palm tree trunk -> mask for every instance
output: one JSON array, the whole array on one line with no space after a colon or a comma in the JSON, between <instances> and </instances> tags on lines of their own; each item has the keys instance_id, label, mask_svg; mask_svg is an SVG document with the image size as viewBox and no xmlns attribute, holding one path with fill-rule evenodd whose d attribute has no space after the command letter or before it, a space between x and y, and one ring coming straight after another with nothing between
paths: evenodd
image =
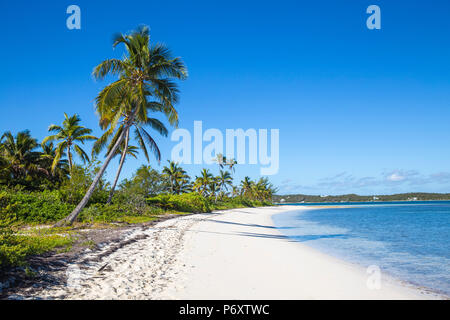
<instances>
[{"instance_id":1,"label":"palm tree trunk","mask_svg":"<svg viewBox=\"0 0 450 320\"><path fill-rule=\"evenodd\" d=\"M123 165L125 161L127 151L128 147L129 139L129 128L126 132L125 140L125 144L124 149L122 152L120 163L116 175L114 182L110 191L109 197L107 203L108 204L110 204L112 200L115 190Z\"/></svg>"},{"instance_id":2,"label":"palm tree trunk","mask_svg":"<svg viewBox=\"0 0 450 320\"><path fill-rule=\"evenodd\" d=\"M73 164L72 159L71 148L69 145L67 148L69 164L69 171L71 175L72 172Z\"/></svg>"},{"instance_id":3,"label":"palm tree trunk","mask_svg":"<svg viewBox=\"0 0 450 320\"><path fill-rule=\"evenodd\" d=\"M72 212L69 216L58 222L54 227L59 227L65 225L71 225L77 218L83 209L87 204L94 191L98 184L109 163L114 156L115 152L122 142L125 136L125 132L130 128L131 124L126 124L124 130L121 134L116 143L110 152L106 159L104 163L96 175L91 185L83 198L77 206Z\"/></svg>"}]
</instances>

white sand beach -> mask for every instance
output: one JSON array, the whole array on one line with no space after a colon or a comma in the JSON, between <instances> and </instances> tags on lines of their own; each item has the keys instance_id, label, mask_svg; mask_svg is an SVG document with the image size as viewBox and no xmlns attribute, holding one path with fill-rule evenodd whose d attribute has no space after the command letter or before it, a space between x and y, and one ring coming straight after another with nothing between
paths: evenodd
<instances>
[{"instance_id":1,"label":"white sand beach","mask_svg":"<svg viewBox=\"0 0 450 320\"><path fill-rule=\"evenodd\" d=\"M278 207L236 209L219 213L192 215L164 221L152 228L135 230L127 235L126 239L138 239L95 262L82 262L72 265L68 273L69 279L68 284L49 288L36 294L32 298L57 299L428 299L437 297L422 290L382 276L380 289L369 289L367 283L369 276L364 269L323 254L304 245L284 237L273 225L272 216L287 210L305 210L305 207L282 206ZM106 245L101 251L87 255L100 255L109 249Z\"/></svg>"}]
</instances>

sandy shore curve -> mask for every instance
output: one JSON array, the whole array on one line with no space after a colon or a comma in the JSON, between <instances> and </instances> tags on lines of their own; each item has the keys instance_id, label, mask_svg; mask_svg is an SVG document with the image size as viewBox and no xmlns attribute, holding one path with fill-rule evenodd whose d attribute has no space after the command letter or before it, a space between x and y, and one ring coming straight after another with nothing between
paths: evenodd
<instances>
[{"instance_id":1,"label":"sandy shore curve","mask_svg":"<svg viewBox=\"0 0 450 320\"><path fill-rule=\"evenodd\" d=\"M150 228L137 228L124 236L125 245L113 251L107 243L97 252L87 253L80 261L72 263L66 271L67 283L52 286L26 297L13 297L9 298L50 299L431 299L439 298L426 290L413 287L381 275L380 289L370 289L367 283L370 276L363 268L328 256L284 236L274 225L272 219L273 215L292 210L311 210L300 206L281 206L277 207L235 209L217 213L189 215L164 221Z\"/></svg>"}]
</instances>

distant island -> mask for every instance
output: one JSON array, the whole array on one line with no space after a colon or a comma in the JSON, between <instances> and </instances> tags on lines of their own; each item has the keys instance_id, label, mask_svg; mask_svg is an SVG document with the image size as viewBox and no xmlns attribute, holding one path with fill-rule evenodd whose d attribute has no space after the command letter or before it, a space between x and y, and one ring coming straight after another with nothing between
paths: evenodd
<instances>
[{"instance_id":1,"label":"distant island","mask_svg":"<svg viewBox=\"0 0 450 320\"><path fill-rule=\"evenodd\" d=\"M359 195L355 194L335 195L306 195L302 194L282 195L273 195L273 202L278 203L311 203L334 202L365 202L388 201L415 201L450 200L450 193L400 193L402 194L384 195Z\"/></svg>"}]
</instances>

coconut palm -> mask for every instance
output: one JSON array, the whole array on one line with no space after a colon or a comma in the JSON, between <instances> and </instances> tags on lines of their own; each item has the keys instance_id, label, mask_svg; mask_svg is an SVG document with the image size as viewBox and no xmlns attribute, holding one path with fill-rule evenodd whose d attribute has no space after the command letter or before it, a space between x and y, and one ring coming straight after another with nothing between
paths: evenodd
<instances>
[{"instance_id":1,"label":"coconut palm","mask_svg":"<svg viewBox=\"0 0 450 320\"><path fill-rule=\"evenodd\" d=\"M214 179L213 175L210 173L208 169L202 169L200 176L196 176L195 183L194 181L193 189L195 190L204 196L207 196L210 189L210 186Z\"/></svg>"},{"instance_id":2,"label":"coconut palm","mask_svg":"<svg viewBox=\"0 0 450 320\"><path fill-rule=\"evenodd\" d=\"M38 144L36 139L32 138L29 131L25 130L17 133L15 138L10 131L5 132L0 138L1 146L0 151L4 160L7 164L7 170L9 173L11 181L16 183L20 180L25 179L30 174L41 172L47 173L46 170L39 166L40 152L36 151Z\"/></svg>"},{"instance_id":3,"label":"coconut palm","mask_svg":"<svg viewBox=\"0 0 450 320\"><path fill-rule=\"evenodd\" d=\"M253 185L253 190L254 195L258 200L263 201L268 201L272 199L273 194L275 194L277 190L273 185L274 184L270 183L267 177L263 177L258 180L258 182Z\"/></svg>"},{"instance_id":4,"label":"coconut palm","mask_svg":"<svg viewBox=\"0 0 450 320\"><path fill-rule=\"evenodd\" d=\"M153 153L159 164L161 160L161 154L158 146L152 136L142 127L147 126L154 129L163 136L168 136L168 130L162 122L154 118L147 118L146 120L142 120L136 117L135 121L131 123L134 128L135 137L141 150L142 150L148 162L150 162L149 151ZM103 147L110 141L107 147L106 158L113 148L118 138L124 130L124 124L120 124L115 132L109 130L98 140L93 149L93 154L98 154ZM121 146L121 147L115 150L117 154L119 149L120 149L121 156L117 172L115 181L111 188L108 203L110 203L114 194L115 190L127 154L123 151L125 147L129 150L130 135L129 134L131 127L125 133L125 137ZM140 149L136 147L136 152Z\"/></svg>"},{"instance_id":5,"label":"coconut palm","mask_svg":"<svg viewBox=\"0 0 450 320\"><path fill-rule=\"evenodd\" d=\"M221 190L219 181L219 177L212 177L208 187L210 197L214 197L215 201L217 201L219 195Z\"/></svg>"},{"instance_id":6,"label":"coconut palm","mask_svg":"<svg viewBox=\"0 0 450 320\"><path fill-rule=\"evenodd\" d=\"M138 154L139 152L139 148L135 146L131 145L128 145L126 153L128 156L132 156L133 158L137 159ZM116 158L118 155L122 155L124 148L124 144L123 144L118 148L117 149L115 154Z\"/></svg>"},{"instance_id":7,"label":"coconut palm","mask_svg":"<svg viewBox=\"0 0 450 320\"><path fill-rule=\"evenodd\" d=\"M114 144L84 197L70 215L57 225L73 223L87 203L116 151L126 136L129 136L129 130L137 121L142 125L147 122L149 111L157 111L164 112L168 117L170 124L174 125L178 124L178 115L173 105L178 101L178 91L176 83L170 78L187 79L187 70L180 58L172 58L170 51L162 44L150 45L149 27L142 27L128 35L119 34L114 38L113 48L122 43L127 51L124 59L108 59L99 64L93 71L94 78L103 79L107 76L118 76L118 80L106 86L99 94L96 99L96 109L100 117L100 127L111 134L115 132L119 123L124 126L118 134ZM149 140L148 136L144 134L143 139ZM148 101L151 96L154 101Z\"/></svg>"},{"instance_id":8,"label":"coconut palm","mask_svg":"<svg viewBox=\"0 0 450 320\"><path fill-rule=\"evenodd\" d=\"M220 154L217 154L215 159L213 160L219 165L220 169L223 169L226 164L227 160L225 156L223 154L219 153Z\"/></svg>"},{"instance_id":9,"label":"coconut palm","mask_svg":"<svg viewBox=\"0 0 450 320\"><path fill-rule=\"evenodd\" d=\"M232 189L232 193L231 191L232 197L235 197L240 196L241 192L241 191L238 186L233 186Z\"/></svg>"},{"instance_id":10,"label":"coconut palm","mask_svg":"<svg viewBox=\"0 0 450 320\"><path fill-rule=\"evenodd\" d=\"M178 164L172 161L168 161L170 166L165 166L162 171L163 175L169 182L170 186L170 192L173 194L178 194L182 193L188 189L189 182L190 178L187 174L185 170L181 168Z\"/></svg>"},{"instance_id":11,"label":"coconut palm","mask_svg":"<svg viewBox=\"0 0 450 320\"><path fill-rule=\"evenodd\" d=\"M243 196L250 198L252 197L253 189L254 182L247 176L241 182L240 187L241 185L241 192Z\"/></svg>"},{"instance_id":12,"label":"coconut palm","mask_svg":"<svg viewBox=\"0 0 450 320\"><path fill-rule=\"evenodd\" d=\"M48 136L42 141L42 145L44 145L48 142L53 141L60 141L56 146L56 153L52 165L51 170L54 171L65 152L67 154L69 165L69 171L72 171L73 167L73 158L72 151L79 155L83 162L89 162L89 157L85 151L81 148L79 144L84 144L84 142L91 140L97 140L97 137L90 135L93 130L80 125L81 120L79 116L76 114L70 117L65 113L64 114L65 118L61 126L53 124L49 126L48 131L57 133L54 135Z\"/></svg>"},{"instance_id":13,"label":"coconut palm","mask_svg":"<svg viewBox=\"0 0 450 320\"><path fill-rule=\"evenodd\" d=\"M218 177L217 178L221 195L222 197L225 192L228 192L228 187L232 187L232 183L233 179L230 173L227 171L220 170L220 173Z\"/></svg>"},{"instance_id":14,"label":"coconut palm","mask_svg":"<svg viewBox=\"0 0 450 320\"><path fill-rule=\"evenodd\" d=\"M69 174L70 170L69 169L68 160L62 158L66 156L64 152L61 154L60 159L57 164L53 171L51 166L53 166L54 160L57 156L57 150L55 147L53 142L48 142L41 145L42 149L42 153L40 155L40 160L42 164L42 167L46 169L47 171L51 173L50 176L55 179L61 181L67 178Z\"/></svg>"},{"instance_id":15,"label":"coconut palm","mask_svg":"<svg viewBox=\"0 0 450 320\"><path fill-rule=\"evenodd\" d=\"M226 164L228 167L232 175L235 171L235 165L237 165L237 161L234 158L226 160Z\"/></svg>"}]
</instances>

